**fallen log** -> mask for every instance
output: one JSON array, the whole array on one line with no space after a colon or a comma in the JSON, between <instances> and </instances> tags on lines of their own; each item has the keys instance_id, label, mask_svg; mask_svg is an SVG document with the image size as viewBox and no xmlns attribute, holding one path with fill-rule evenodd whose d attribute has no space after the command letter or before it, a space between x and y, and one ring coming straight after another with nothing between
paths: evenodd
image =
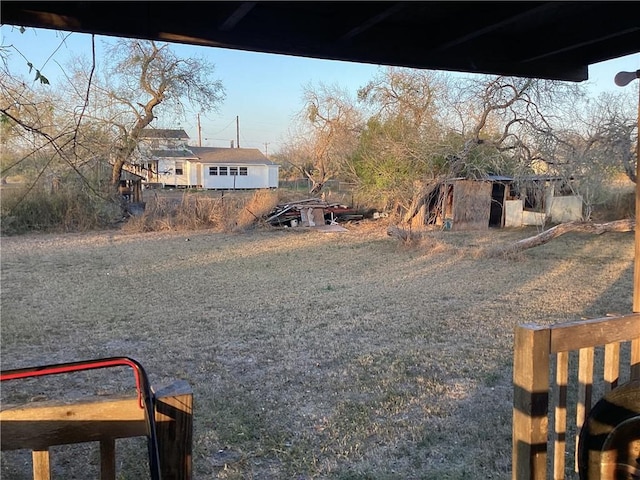
<instances>
[{"instance_id":1,"label":"fallen log","mask_svg":"<svg viewBox=\"0 0 640 480\"><path fill-rule=\"evenodd\" d=\"M487 256L500 256L514 254L535 247L545 244L554 239L569 232L581 232L597 234L598 235L609 232L626 232L633 231L635 226L635 220L629 219L624 219L601 224L597 224L592 222L574 221L560 224L538 234L518 241L512 244L504 246L500 246L489 249L486 253Z\"/></svg>"}]
</instances>

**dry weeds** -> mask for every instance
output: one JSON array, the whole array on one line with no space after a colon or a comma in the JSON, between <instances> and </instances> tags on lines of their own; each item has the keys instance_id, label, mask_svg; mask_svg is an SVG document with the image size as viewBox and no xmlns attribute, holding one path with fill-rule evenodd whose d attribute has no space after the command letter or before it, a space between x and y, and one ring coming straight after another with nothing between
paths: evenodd
<instances>
[{"instance_id":1,"label":"dry weeds","mask_svg":"<svg viewBox=\"0 0 640 480\"><path fill-rule=\"evenodd\" d=\"M194 478L238 479L468 479L510 478L513 329L523 322L553 323L631 310L633 234L569 234L511 259L477 257L478 249L527 237L532 230L507 230L483 232L432 232L410 246L386 235L386 224L347 225L348 233L330 234L302 229L254 230L250 233L176 232L127 234L122 232L2 238L2 369L116 355L132 356L142 362L156 386L181 378L192 384L195 396ZM47 380L9 382L2 386L3 401L112 392L133 387L128 375L104 371ZM61 478L97 477L98 454L88 445L54 450L54 472ZM119 478L144 478L144 443L118 442ZM29 454L8 452L2 455L2 478L29 478Z\"/></svg>"}]
</instances>

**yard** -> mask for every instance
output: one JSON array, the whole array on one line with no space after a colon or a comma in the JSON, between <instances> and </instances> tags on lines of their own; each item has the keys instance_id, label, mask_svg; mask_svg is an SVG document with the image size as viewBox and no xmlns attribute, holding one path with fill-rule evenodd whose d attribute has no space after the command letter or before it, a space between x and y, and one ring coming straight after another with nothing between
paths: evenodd
<instances>
[{"instance_id":1,"label":"yard","mask_svg":"<svg viewBox=\"0 0 640 480\"><path fill-rule=\"evenodd\" d=\"M527 322L550 323L631 312L634 233L568 234L513 258L488 258L478 254L481 248L518 240L537 232L529 229L431 233L411 246L388 236L382 223L347 224L347 233L321 233L304 229L263 229L241 234L198 232L127 234L117 231L83 234L2 237L1 351L2 369L110 356L130 355L144 364L153 385L161 386L175 379L187 380L194 389L194 478L257 479L508 479L511 466L512 347L514 326ZM2 385L2 402L111 393L134 388L128 372L99 371L48 378L8 382ZM96 478L99 466L97 448L90 444L53 449L54 478ZM119 479L138 479L147 474L144 440L118 441ZM30 478L29 452L3 452L1 476L8 479Z\"/></svg>"}]
</instances>

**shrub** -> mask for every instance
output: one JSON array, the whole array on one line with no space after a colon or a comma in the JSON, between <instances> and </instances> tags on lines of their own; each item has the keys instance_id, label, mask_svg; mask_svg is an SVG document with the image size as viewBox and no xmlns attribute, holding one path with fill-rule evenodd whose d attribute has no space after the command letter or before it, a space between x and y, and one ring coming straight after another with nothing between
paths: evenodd
<instances>
[{"instance_id":1,"label":"shrub","mask_svg":"<svg viewBox=\"0 0 640 480\"><path fill-rule=\"evenodd\" d=\"M73 232L86 231L111 227L121 216L121 209L119 204L111 198L101 197L88 189L62 188L52 191L39 185L15 188L3 189L0 211L1 224L0 229L3 235L24 233L36 231L45 232Z\"/></svg>"},{"instance_id":2,"label":"shrub","mask_svg":"<svg viewBox=\"0 0 640 480\"><path fill-rule=\"evenodd\" d=\"M278 196L276 192L259 190L249 196L244 192L235 192L217 197L212 196L209 192L193 192L185 191L179 198L155 192L148 200L143 214L131 217L122 228L127 231L136 232L163 231L170 230L185 231L203 229L214 229L222 231L243 231L254 225L277 204Z\"/></svg>"},{"instance_id":3,"label":"shrub","mask_svg":"<svg viewBox=\"0 0 640 480\"><path fill-rule=\"evenodd\" d=\"M275 208L279 201L279 197L278 193L274 191L258 190L254 194L242 207L238 213L237 220L234 230L245 230L253 226L262 222L264 217Z\"/></svg>"}]
</instances>

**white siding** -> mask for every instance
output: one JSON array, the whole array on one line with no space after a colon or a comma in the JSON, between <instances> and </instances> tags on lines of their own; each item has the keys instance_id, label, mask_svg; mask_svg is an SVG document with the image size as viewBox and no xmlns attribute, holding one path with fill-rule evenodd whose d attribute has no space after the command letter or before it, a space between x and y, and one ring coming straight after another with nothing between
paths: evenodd
<instances>
[{"instance_id":1,"label":"white siding","mask_svg":"<svg viewBox=\"0 0 640 480\"><path fill-rule=\"evenodd\" d=\"M279 186L279 165L269 165L268 168L268 187L271 188L278 188Z\"/></svg>"},{"instance_id":2,"label":"white siding","mask_svg":"<svg viewBox=\"0 0 640 480\"><path fill-rule=\"evenodd\" d=\"M185 162L187 170L189 186L195 187L201 184L198 180L198 169L201 168L201 165L196 163L190 162Z\"/></svg>"},{"instance_id":3,"label":"white siding","mask_svg":"<svg viewBox=\"0 0 640 480\"><path fill-rule=\"evenodd\" d=\"M265 165L222 164L203 164L203 178L204 188L211 189L249 189L270 188L269 181L269 166ZM230 175L229 172L230 167L241 168L247 168L247 175ZM226 167L227 175L210 175L210 167L217 167L219 172L219 167Z\"/></svg>"},{"instance_id":4,"label":"white siding","mask_svg":"<svg viewBox=\"0 0 640 480\"><path fill-rule=\"evenodd\" d=\"M159 180L163 185L184 186L189 186L189 171L190 163L182 159L174 160L176 159L161 159L158 160L158 176ZM176 161L182 162L183 174L181 175L176 175L175 170Z\"/></svg>"}]
</instances>

